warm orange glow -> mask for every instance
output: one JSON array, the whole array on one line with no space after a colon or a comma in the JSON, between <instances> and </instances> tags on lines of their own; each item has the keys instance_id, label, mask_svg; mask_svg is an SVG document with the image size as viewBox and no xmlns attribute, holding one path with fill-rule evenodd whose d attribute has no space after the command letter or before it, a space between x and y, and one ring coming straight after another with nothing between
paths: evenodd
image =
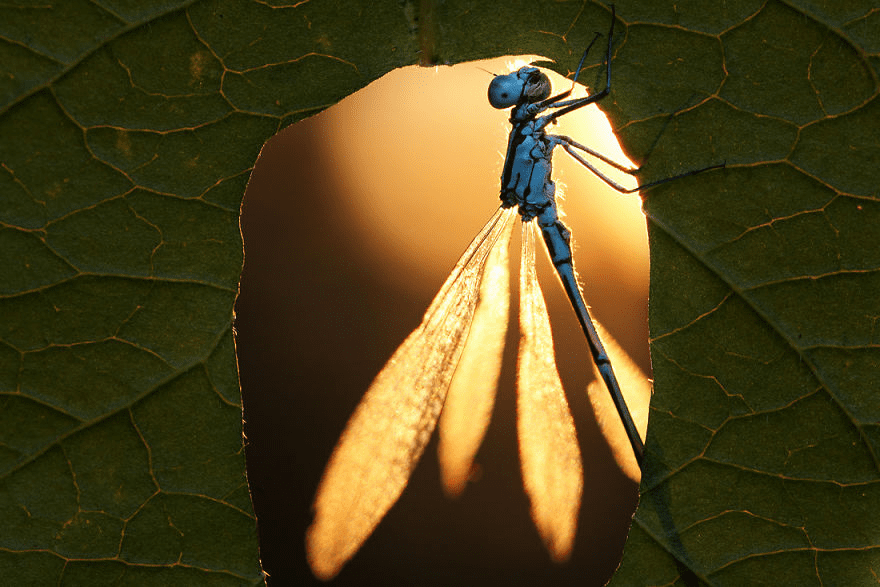
<instances>
[{"instance_id":1,"label":"warm orange glow","mask_svg":"<svg viewBox=\"0 0 880 587\"><path fill-rule=\"evenodd\" d=\"M448 496L456 497L463 491L470 477L474 459L484 437L491 418L499 375L501 370L508 319L510 293L509 244L513 225L511 221L509 231L501 237L489 256L479 294L479 300L465 348L449 389L438 427L439 438L438 453L444 489ZM516 214L511 208L507 214Z\"/></svg>"},{"instance_id":2,"label":"warm orange glow","mask_svg":"<svg viewBox=\"0 0 880 587\"><path fill-rule=\"evenodd\" d=\"M517 426L524 487L530 499L532 518L553 560L562 561L569 559L577 525L583 482L582 462L573 421L556 366L549 317L536 275L534 243L537 221L523 225L522 256L520 275L520 330L521 334L518 365L517 404Z\"/></svg>"},{"instance_id":3,"label":"warm orange glow","mask_svg":"<svg viewBox=\"0 0 880 587\"><path fill-rule=\"evenodd\" d=\"M330 579L361 546L403 491L442 410L439 451L445 492L455 496L464 489L491 416L507 324L509 285L507 233L490 222L464 255L426 313L421 325L404 341L374 381L349 422L325 471L315 503L315 519L306 536L309 561L317 577ZM356 236L365 266L402 288L420 289L440 282L459 253L498 206L499 178L509 129L507 114L490 108L485 96L490 76L472 63L452 68L398 70L346 100L348 108L335 108L323 114L332 129L333 159L339 173L326 181L340 181L350 198L337 218ZM583 481L581 458L573 423L556 367L546 305L535 275L533 227L527 227L521 272L521 339L518 366L518 429L523 478L534 522L553 559L564 560L570 555L577 524ZM627 289L647 289L647 243L644 218L637 195L620 195L560 150L554 159L557 194L570 193L562 203L577 245L591 254L575 258L580 276L608 273L610 258L628 265ZM568 135L622 162L626 161L603 114L594 105L565 117L552 133ZM616 413L604 411L611 400L601 386L592 403L619 464L630 477L639 479L635 462ZM651 385L643 374L634 377L647 385L647 392L627 380L625 364L633 362L602 332L639 430L644 436ZM619 183L635 185L633 179L598 165ZM489 71L507 72L502 60L478 64ZM516 211L511 209L492 218L504 217L506 231ZM556 92L571 84L551 74Z\"/></svg>"},{"instance_id":4,"label":"warm orange glow","mask_svg":"<svg viewBox=\"0 0 880 587\"><path fill-rule=\"evenodd\" d=\"M477 306L478 292L486 261L499 237L508 232L515 210L499 210L473 241L431 304L418 328L404 341L372 383L348 423L327 466L316 496L314 521L307 531L307 556L313 572L321 579L331 579L358 549L402 493L434 429L455 369L467 340L467 330Z\"/></svg>"},{"instance_id":5,"label":"warm orange glow","mask_svg":"<svg viewBox=\"0 0 880 587\"><path fill-rule=\"evenodd\" d=\"M598 323L593 320L612 365L630 414L643 442L646 436L650 398L652 393L652 383L612 336ZM641 479L641 470L633 454L633 450L617 411L594 363L593 368L595 380L589 384L587 392L601 431L607 442L618 465L627 476L638 483Z\"/></svg>"},{"instance_id":6,"label":"warm orange glow","mask_svg":"<svg viewBox=\"0 0 880 587\"><path fill-rule=\"evenodd\" d=\"M363 245L365 263L399 287L416 290L424 284L439 283L471 237L498 206L499 181L509 129L508 113L492 109L485 94L491 77L486 71L502 73L509 71L510 57L448 67L398 69L343 101L347 108L335 108L323 113L331 133L329 142L335 146L332 157L338 172L327 180L342 182L342 190L351 196L338 220L347 223ZM620 195L559 149L554 158L554 176L566 197L560 204L561 213L572 228L576 246L589 254L575 259L582 276L606 270L609 260L626 279L626 287L647 292L647 237L638 194ZM594 105L564 116L551 132L568 135L626 164L626 160L603 113ZM547 69L555 91L566 90L572 83ZM635 186L631 177L598 165L621 184ZM586 95L580 85L574 95Z\"/></svg>"},{"instance_id":7,"label":"warm orange glow","mask_svg":"<svg viewBox=\"0 0 880 587\"><path fill-rule=\"evenodd\" d=\"M530 56L522 56L511 60L507 59L504 61L505 67L498 73L505 73L509 71L513 71L525 66L529 65L535 61L541 59L540 57ZM496 60L489 60L486 62L491 62Z\"/></svg>"}]
</instances>

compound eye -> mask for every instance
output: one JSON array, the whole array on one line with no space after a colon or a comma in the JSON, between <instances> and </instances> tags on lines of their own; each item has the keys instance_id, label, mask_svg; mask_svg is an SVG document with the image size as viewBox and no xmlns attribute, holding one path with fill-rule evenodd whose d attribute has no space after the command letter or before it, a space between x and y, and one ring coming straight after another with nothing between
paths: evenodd
<instances>
[{"instance_id":1,"label":"compound eye","mask_svg":"<svg viewBox=\"0 0 880 587\"><path fill-rule=\"evenodd\" d=\"M496 76L489 85L488 94L488 98L491 105L497 109L502 109L514 106L519 102L523 89L523 81L518 78L516 72L509 74Z\"/></svg>"},{"instance_id":2,"label":"compound eye","mask_svg":"<svg viewBox=\"0 0 880 587\"><path fill-rule=\"evenodd\" d=\"M530 73L528 80L524 87L525 101L531 103L535 103L543 100L549 97L551 92L551 84L548 76L539 70Z\"/></svg>"}]
</instances>

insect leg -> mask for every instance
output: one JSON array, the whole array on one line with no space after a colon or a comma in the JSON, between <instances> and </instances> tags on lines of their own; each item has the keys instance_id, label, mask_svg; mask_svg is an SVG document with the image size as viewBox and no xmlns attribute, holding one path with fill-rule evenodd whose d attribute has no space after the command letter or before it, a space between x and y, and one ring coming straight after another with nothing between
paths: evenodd
<instances>
[{"instance_id":1,"label":"insect leg","mask_svg":"<svg viewBox=\"0 0 880 587\"><path fill-rule=\"evenodd\" d=\"M627 194L650 188L655 186L714 169L726 167L726 162L691 171L673 176L642 184L634 188L626 188L606 176L580 154L573 149L581 149L625 173L636 175L642 168L628 169L593 150L578 144L567 137L559 136L554 136L563 149L608 185L620 193Z\"/></svg>"},{"instance_id":2,"label":"insect leg","mask_svg":"<svg viewBox=\"0 0 880 587\"><path fill-rule=\"evenodd\" d=\"M552 114L545 117L548 122L552 121L568 113L600 100L605 97L610 93L611 85L611 53L615 16L615 9L612 4L611 24L609 29L605 59L606 73L606 84L604 89L597 93L581 99L562 104L557 104L557 107L564 106Z\"/></svg>"}]
</instances>

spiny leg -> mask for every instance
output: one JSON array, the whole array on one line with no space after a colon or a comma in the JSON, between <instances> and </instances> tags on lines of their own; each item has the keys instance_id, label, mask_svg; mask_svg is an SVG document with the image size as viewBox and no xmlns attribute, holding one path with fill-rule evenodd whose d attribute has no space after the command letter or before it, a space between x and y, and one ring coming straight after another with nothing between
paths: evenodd
<instances>
[{"instance_id":1,"label":"spiny leg","mask_svg":"<svg viewBox=\"0 0 880 587\"><path fill-rule=\"evenodd\" d=\"M606 176L573 148L580 148L621 171L635 176L642 168L629 169L592 150L579 145L567 137L561 136L555 136L564 150L608 185L620 193L627 194L650 188L655 186L714 169L727 167L725 162L670 177L663 178L655 181L640 185L634 188L626 188Z\"/></svg>"},{"instance_id":2,"label":"spiny leg","mask_svg":"<svg viewBox=\"0 0 880 587\"><path fill-rule=\"evenodd\" d=\"M561 135L553 135L553 139L567 151L574 156L572 149L577 149L585 152L608 164L622 172L632 175L636 175L640 172L641 168L630 168L593 149L579 143L567 136Z\"/></svg>"}]
</instances>

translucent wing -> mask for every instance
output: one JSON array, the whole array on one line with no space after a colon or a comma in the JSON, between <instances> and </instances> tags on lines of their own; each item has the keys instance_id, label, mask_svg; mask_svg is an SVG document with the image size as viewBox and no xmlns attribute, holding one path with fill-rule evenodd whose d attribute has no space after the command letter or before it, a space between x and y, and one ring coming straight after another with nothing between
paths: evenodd
<instances>
[{"instance_id":1,"label":"translucent wing","mask_svg":"<svg viewBox=\"0 0 880 587\"><path fill-rule=\"evenodd\" d=\"M558 561L567 559L571 551L577 524L583 481L581 458L573 422L555 364L552 337L546 306L536 277L534 248L535 220L523 225L523 247L520 276L520 324L521 336L518 365L518 409L517 422L524 486L530 499L532 517L551 556Z\"/></svg>"},{"instance_id":2,"label":"translucent wing","mask_svg":"<svg viewBox=\"0 0 880 587\"><path fill-rule=\"evenodd\" d=\"M471 474L474 458L485 435L492 413L498 380L501 368L508 321L510 289L509 242L511 231L507 231L492 250L486 265L479 293L479 299L464 351L455 372L438 425L439 440L438 453L444 490L450 497L458 496L463 490Z\"/></svg>"},{"instance_id":3,"label":"translucent wing","mask_svg":"<svg viewBox=\"0 0 880 587\"><path fill-rule=\"evenodd\" d=\"M595 325L614 368L625 401L633 421L643 442L646 437L649 407L652 390L652 383L631 358L599 323L594 320ZM616 409L602 382L601 375L594 363L593 368L595 380L589 384L587 391L601 431L606 440L619 467L626 475L638 483L641 478L641 470L635 458L632 447Z\"/></svg>"},{"instance_id":4,"label":"translucent wing","mask_svg":"<svg viewBox=\"0 0 880 587\"><path fill-rule=\"evenodd\" d=\"M500 209L472 242L431 304L418 328L403 342L374 381L351 418L336 447L321 481L314 506L315 518L307 533L307 555L314 574L323 579L332 578L361 545L402 492L430 436L443 405L451 379L463 350L478 300L478 291L487 258L505 233L509 235L514 209Z\"/></svg>"}]
</instances>

